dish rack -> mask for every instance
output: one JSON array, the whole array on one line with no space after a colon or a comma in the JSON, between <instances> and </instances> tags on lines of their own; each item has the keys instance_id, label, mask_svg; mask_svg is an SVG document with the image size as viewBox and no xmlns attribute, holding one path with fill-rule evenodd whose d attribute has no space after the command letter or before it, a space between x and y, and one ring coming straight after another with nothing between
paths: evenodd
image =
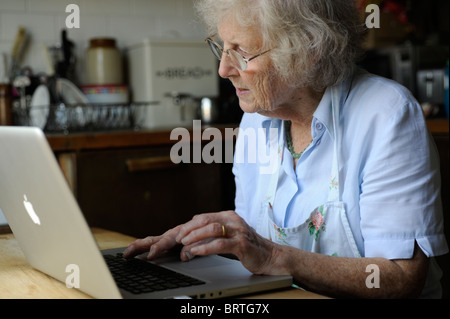
<instances>
[{"instance_id":1,"label":"dish rack","mask_svg":"<svg viewBox=\"0 0 450 319\"><path fill-rule=\"evenodd\" d=\"M60 133L67 134L75 132L83 132L106 131L130 129L136 130L141 128L141 126L144 121L148 106L159 104L156 102L140 102L138 103L114 104L67 104L63 103L48 105L30 107L28 103L24 104L16 103L13 104L13 117L14 125L25 126L35 126L40 128L49 133Z\"/></svg>"}]
</instances>

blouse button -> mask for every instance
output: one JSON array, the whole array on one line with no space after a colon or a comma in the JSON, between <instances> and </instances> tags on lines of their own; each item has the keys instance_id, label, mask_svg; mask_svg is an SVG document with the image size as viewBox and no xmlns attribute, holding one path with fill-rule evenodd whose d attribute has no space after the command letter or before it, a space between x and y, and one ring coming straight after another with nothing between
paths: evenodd
<instances>
[{"instance_id":1,"label":"blouse button","mask_svg":"<svg viewBox=\"0 0 450 319\"><path fill-rule=\"evenodd\" d=\"M323 124L319 122L315 124L315 126L318 131L321 131L323 128Z\"/></svg>"}]
</instances>

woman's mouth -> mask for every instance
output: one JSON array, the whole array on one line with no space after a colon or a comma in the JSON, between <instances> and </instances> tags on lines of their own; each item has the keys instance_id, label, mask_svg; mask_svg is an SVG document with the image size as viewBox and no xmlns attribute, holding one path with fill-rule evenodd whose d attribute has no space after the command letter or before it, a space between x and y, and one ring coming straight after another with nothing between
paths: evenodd
<instances>
[{"instance_id":1,"label":"woman's mouth","mask_svg":"<svg viewBox=\"0 0 450 319\"><path fill-rule=\"evenodd\" d=\"M236 95L239 97L243 96L249 93L251 91L248 89L240 88L236 88Z\"/></svg>"}]
</instances>

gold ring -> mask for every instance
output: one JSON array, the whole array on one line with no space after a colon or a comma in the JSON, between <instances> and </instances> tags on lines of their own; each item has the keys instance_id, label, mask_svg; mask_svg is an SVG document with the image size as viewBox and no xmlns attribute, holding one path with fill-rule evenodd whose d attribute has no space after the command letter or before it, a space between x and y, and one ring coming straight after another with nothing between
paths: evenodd
<instances>
[{"instance_id":1,"label":"gold ring","mask_svg":"<svg viewBox=\"0 0 450 319\"><path fill-rule=\"evenodd\" d=\"M222 237L226 237L227 232L226 231L225 225L222 224Z\"/></svg>"}]
</instances>

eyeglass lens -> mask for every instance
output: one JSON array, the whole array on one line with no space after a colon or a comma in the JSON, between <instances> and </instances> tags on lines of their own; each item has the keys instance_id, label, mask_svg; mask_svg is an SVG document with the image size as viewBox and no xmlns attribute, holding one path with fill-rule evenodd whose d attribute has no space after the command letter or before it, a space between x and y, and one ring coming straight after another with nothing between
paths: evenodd
<instances>
[{"instance_id":1,"label":"eyeglass lens","mask_svg":"<svg viewBox=\"0 0 450 319\"><path fill-rule=\"evenodd\" d=\"M216 57L220 60L221 60L222 55L222 51L212 40L208 40L208 43L211 49L211 50Z\"/></svg>"},{"instance_id":2,"label":"eyeglass lens","mask_svg":"<svg viewBox=\"0 0 450 319\"><path fill-rule=\"evenodd\" d=\"M238 68L241 71L245 71L247 67L247 63L240 54L233 50L229 50L228 52L231 60L234 66Z\"/></svg>"},{"instance_id":3,"label":"eyeglass lens","mask_svg":"<svg viewBox=\"0 0 450 319\"><path fill-rule=\"evenodd\" d=\"M234 50L231 49L226 52L228 54L233 65L241 71L243 71L246 69L247 65L242 56ZM211 40L208 40L208 43L214 55L220 60L222 59L223 50L215 43Z\"/></svg>"}]
</instances>

